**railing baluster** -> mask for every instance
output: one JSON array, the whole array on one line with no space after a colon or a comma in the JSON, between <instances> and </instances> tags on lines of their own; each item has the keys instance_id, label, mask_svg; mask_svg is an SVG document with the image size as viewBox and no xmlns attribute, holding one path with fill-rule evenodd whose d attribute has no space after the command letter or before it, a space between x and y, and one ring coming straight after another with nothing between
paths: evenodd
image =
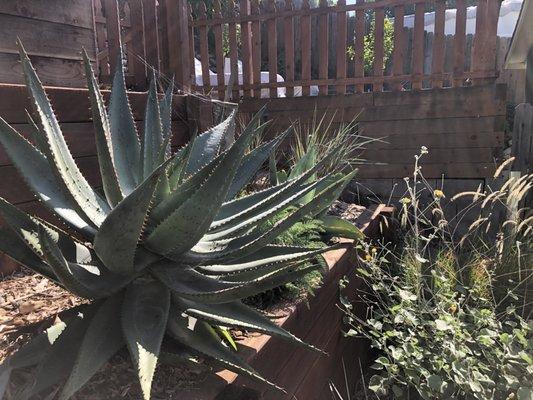
<instances>
[{"instance_id":1,"label":"railing baluster","mask_svg":"<svg viewBox=\"0 0 533 400\"><path fill-rule=\"evenodd\" d=\"M365 11L361 9L356 10L355 23L354 63L354 78L364 78L364 47L365 25ZM364 90L364 84L355 84L355 92L362 93ZM357 0L357 4L364 3L364 0Z\"/></svg>"},{"instance_id":2,"label":"railing baluster","mask_svg":"<svg viewBox=\"0 0 533 400\"><path fill-rule=\"evenodd\" d=\"M276 16L267 21L268 37L268 50L269 72L269 79L270 83L277 83L277 37ZM276 12L276 4L275 0L268 0L268 10L271 14ZM274 98L277 97L277 88L270 88L270 98Z\"/></svg>"},{"instance_id":3,"label":"railing baluster","mask_svg":"<svg viewBox=\"0 0 533 400\"><path fill-rule=\"evenodd\" d=\"M223 33L222 32L223 25L221 24L214 25L213 30L215 41L215 55L217 74L217 86L218 84L217 92L219 100L224 100L225 94L221 88L225 86L224 65ZM220 0L214 0L214 18L222 19L221 7Z\"/></svg>"},{"instance_id":4,"label":"railing baluster","mask_svg":"<svg viewBox=\"0 0 533 400\"><path fill-rule=\"evenodd\" d=\"M117 68L117 58L121 44L121 31L117 0L103 0L103 4L106 21L108 54L108 59L110 70L111 80Z\"/></svg>"},{"instance_id":5,"label":"railing baluster","mask_svg":"<svg viewBox=\"0 0 533 400\"><path fill-rule=\"evenodd\" d=\"M285 80L290 83L294 82L294 24L292 15L284 18L284 38L285 60ZM286 97L294 97L294 86L286 86ZM292 0L285 0L285 10L289 11L293 10Z\"/></svg>"},{"instance_id":6,"label":"railing baluster","mask_svg":"<svg viewBox=\"0 0 533 400\"><path fill-rule=\"evenodd\" d=\"M210 79L209 61L208 42L208 33L207 26L206 24L200 25L199 32L200 54L200 58L202 70L202 74L203 90L204 94L209 94L211 90ZM206 6L202 0L199 5L199 21L207 21Z\"/></svg>"},{"instance_id":7,"label":"railing baluster","mask_svg":"<svg viewBox=\"0 0 533 400\"><path fill-rule=\"evenodd\" d=\"M320 0L319 7L323 9L323 13L319 14L318 21L318 41L319 63L319 79L328 79L328 46L329 42L328 35L328 19L327 0ZM328 85L319 85L319 95L323 96L328 94Z\"/></svg>"},{"instance_id":8,"label":"railing baluster","mask_svg":"<svg viewBox=\"0 0 533 400\"><path fill-rule=\"evenodd\" d=\"M252 44L253 42L252 51L253 78L254 83L261 83L261 22L259 19L252 22ZM260 15L260 7L259 0L252 0L251 5L251 14L258 16ZM259 90L254 90L254 97L259 98L261 97L261 90L257 89Z\"/></svg>"},{"instance_id":9,"label":"railing baluster","mask_svg":"<svg viewBox=\"0 0 533 400\"><path fill-rule=\"evenodd\" d=\"M373 72L374 80L373 91L383 91L383 82L381 79L383 76L383 67L384 45L384 8L379 8L375 10L374 49Z\"/></svg>"},{"instance_id":10,"label":"railing baluster","mask_svg":"<svg viewBox=\"0 0 533 400\"><path fill-rule=\"evenodd\" d=\"M466 4L465 0L456 0L456 25L454 41L454 66L453 73L454 77L453 82L453 86L462 86L464 72L465 56L466 12Z\"/></svg>"},{"instance_id":11,"label":"railing baluster","mask_svg":"<svg viewBox=\"0 0 533 400\"><path fill-rule=\"evenodd\" d=\"M251 41L251 35L250 22L241 22L242 53L243 71L243 84L248 85L252 84L253 80L252 76ZM240 13L241 17L247 17L250 13L250 0L240 0ZM244 97L250 97L252 92L248 89L244 89Z\"/></svg>"},{"instance_id":12,"label":"railing baluster","mask_svg":"<svg viewBox=\"0 0 533 400\"><path fill-rule=\"evenodd\" d=\"M310 13L309 15L310 7L309 0L303 0L301 8L302 12L300 19L301 39L301 63L302 73L301 71L302 80L306 81L310 81L311 77L311 34ZM309 84L304 84L302 87L302 96L310 96L310 88Z\"/></svg>"},{"instance_id":13,"label":"railing baluster","mask_svg":"<svg viewBox=\"0 0 533 400\"><path fill-rule=\"evenodd\" d=\"M239 90L238 88L240 84L239 82L238 63L238 51L237 32L237 28L236 23L232 22L233 23L229 23L228 31L230 51L230 61L231 77L233 81L233 85L232 100L236 102L239 98ZM234 0L228 0L228 9L229 17L234 17L235 7Z\"/></svg>"},{"instance_id":14,"label":"railing baluster","mask_svg":"<svg viewBox=\"0 0 533 400\"><path fill-rule=\"evenodd\" d=\"M143 13L144 33L145 47L146 61L149 66L159 71L161 69L160 64L159 34L158 31L159 22L157 16L157 7L156 0L143 0Z\"/></svg>"},{"instance_id":15,"label":"railing baluster","mask_svg":"<svg viewBox=\"0 0 533 400\"><path fill-rule=\"evenodd\" d=\"M446 0L436 0L435 19L435 26L433 40L433 47L431 73L433 75L438 74L442 74L444 69L445 43L445 20ZM441 88L443 84L442 78L432 78L432 88Z\"/></svg>"},{"instance_id":16,"label":"railing baluster","mask_svg":"<svg viewBox=\"0 0 533 400\"><path fill-rule=\"evenodd\" d=\"M405 46L404 29L404 16L405 12L404 5L398 5L394 7L394 38L392 59L393 67L393 76L399 76L403 75ZM396 91L400 91L403 89L403 85L401 81L395 81L392 87Z\"/></svg>"},{"instance_id":17,"label":"railing baluster","mask_svg":"<svg viewBox=\"0 0 533 400\"><path fill-rule=\"evenodd\" d=\"M423 62L424 62L424 25L425 3L416 3L415 8L415 17L413 35L413 44L412 67L412 76L413 74L412 86L413 90L418 90L422 89Z\"/></svg>"},{"instance_id":18,"label":"railing baluster","mask_svg":"<svg viewBox=\"0 0 533 400\"><path fill-rule=\"evenodd\" d=\"M337 66L336 64L337 72L337 78L342 79L346 78L346 48L347 26L347 19L345 10L337 13L337 35L336 39L337 41L336 45L337 52L336 56ZM346 84L340 84L336 86L336 94L346 94ZM337 4L339 6L346 6L346 0L339 0Z\"/></svg>"}]
</instances>

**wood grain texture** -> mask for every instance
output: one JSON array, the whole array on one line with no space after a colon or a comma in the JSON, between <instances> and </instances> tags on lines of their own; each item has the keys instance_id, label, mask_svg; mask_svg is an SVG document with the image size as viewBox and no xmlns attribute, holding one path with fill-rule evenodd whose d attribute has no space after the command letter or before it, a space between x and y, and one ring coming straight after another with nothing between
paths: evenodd
<instances>
[{"instance_id":1,"label":"wood grain texture","mask_svg":"<svg viewBox=\"0 0 533 400\"><path fill-rule=\"evenodd\" d=\"M271 82L277 82L277 65L278 61L277 48L277 18L273 17L267 21L268 43L268 58L269 80ZM268 11L274 14L276 11L276 4L275 0L268 0ZM277 98L277 88L270 88L270 98Z\"/></svg>"},{"instance_id":2,"label":"wood grain texture","mask_svg":"<svg viewBox=\"0 0 533 400\"><path fill-rule=\"evenodd\" d=\"M294 81L295 67L294 57L295 55L294 22L294 17L290 16L284 18L284 40L285 62L285 79L288 83ZM285 10L292 10L293 6L292 0L285 0ZM286 92L286 97L292 97L294 94L294 87L287 87Z\"/></svg>"},{"instance_id":3,"label":"wood grain texture","mask_svg":"<svg viewBox=\"0 0 533 400\"><path fill-rule=\"evenodd\" d=\"M424 56L424 27L425 3L417 3L415 10L415 17L413 35L413 45L412 68L413 79L412 84L413 91L422 89L422 80Z\"/></svg>"},{"instance_id":4,"label":"wood grain texture","mask_svg":"<svg viewBox=\"0 0 533 400\"><path fill-rule=\"evenodd\" d=\"M216 65L217 81L219 85L225 82L224 67L224 59L223 36L223 24L213 26L213 33L215 40L215 59ZM221 7L220 0L215 0L214 5L214 17L222 17ZM224 100L225 95L224 91L218 90L218 97L220 100Z\"/></svg>"},{"instance_id":5,"label":"wood grain texture","mask_svg":"<svg viewBox=\"0 0 533 400\"><path fill-rule=\"evenodd\" d=\"M379 77L383 76L383 72L384 64L383 66L384 48L384 9L379 8L375 10L374 46L373 74L375 77ZM379 92L383 90L383 83L377 83L373 85L373 91Z\"/></svg>"},{"instance_id":6,"label":"wood grain texture","mask_svg":"<svg viewBox=\"0 0 533 400\"><path fill-rule=\"evenodd\" d=\"M160 52L159 45L160 41L159 34L159 21L157 9L156 0L142 0L143 19L144 27L144 37L145 43L150 44L145 46L146 61L148 65L157 70L161 70L160 63Z\"/></svg>"},{"instance_id":7,"label":"wood grain texture","mask_svg":"<svg viewBox=\"0 0 533 400\"><path fill-rule=\"evenodd\" d=\"M454 64L453 71L454 75L459 76L463 73L465 60L466 26L466 4L465 0L457 0L456 5L457 10L456 15L456 27L453 47L454 45ZM464 80L460 78L456 78L452 81L454 86L462 86Z\"/></svg>"},{"instance_id":8,"label":"wood grain texture","mask_svg":"<svg viewBox=\"0 0 533 400\"><path fill-rule=\"evenodd\" d=\"M355 18L355 28L354 59L354 66L355 70L354 75L355 78L364 77L364 46L365 24L365 15L364 10L357 10ZM356 92L359 93L363 92L365 86L361 84L357 84L355 87ZM357 4L364 3L364 0L358 0Z\"/></svg>"},{"instance_id":9,"label":"wood grain texture","mask_svg":"<svg viewBox=\"0 0 533 400\"><path fill-rule=\"evenodd\" d=\"M320 7L323 11L318 17L318 44L319 76L320 79L328 79L328 64L329 52L328 45L329 41L328 36L329 31L328 26L328 20L329 14L327 10L327 0L320 0ZM328 94L328 85L319 85L319 95L323 96Z\"/></svg>"},{"instance_id":10,"label":"wood grain texture","mask_svg":"<svg viewBox=\"0 0 533 400\"><path fill-rule=\"evenodd\" d=\"M262 65L261 52L261 21L258 20L251 23L252 41L252 60L253 78L253 82L261 82L261 69ZM259 15L260 11L260 4L259 0L251 0L251 15ZM253 92L254 97L259 98L261 94L260 89Z\"/></svg>"},{"instance_id":11,"label":"wood grain texture","mask_svg":"<svg viewBox=\"0 0 533 400\"><path fill-rule=\"evenodd\" d=\"M302 68L301 72L302 80L307 81L311 79L311 23L309 14L305 13L300 17L300 21L301 49L301 62ZM310 8L309 0L302 0L302 11L308 12ZM310 92L309 84L302 85L302 90L303 96L308 96Z\"/></svg>"},{"instance_id":12,"label":"wood grain texture","mask_svg":"<svg viewBox=\"0 0 533 400\"><path fill-rule=\"evenodd\" d=\"M435 19L435 23L433 44L433 48L431 72L434 73L442 73L444 70L445 44L445 38L444 34L445 30L445 16L446 4L445 0L436 0ZM432 82L432 88L438 88L442 87L443 81L435 78Z\"/></svg>"},{"instance_id":13,"label":"wood grain texture","mask_svg":"<svg viewBox=\"0 0 533 400\"><path fill-rule=\"evenodd\" d=\"M245 21L246 22L241 22L241 31L242 51L243 73L243 82L244 84L253 82L253 77L252 73L253 69L252 64L252 40L251 27L249 22ZM250 0L240 0L240 17L242 18L250 15ZM250 90L244 90L244 97L250 97L252 93Z\"/></svg>"},{"instance_id":14,"label":"wood grain texture","mask_svg":"<svg viewBox=\"0 0 533 400\"><path fill-rule=\"evenodd\" d=\"M346 53L347 23L347 19L346 12L338 12L336 16L337 20L336 43L337 43L336 52L336 62L337 78L346 78ZM346 94L346 85L336 85L336 94ZM339 0L337 4L340 6L346 5L346 0Z\"/></svg>"}]
</instances>

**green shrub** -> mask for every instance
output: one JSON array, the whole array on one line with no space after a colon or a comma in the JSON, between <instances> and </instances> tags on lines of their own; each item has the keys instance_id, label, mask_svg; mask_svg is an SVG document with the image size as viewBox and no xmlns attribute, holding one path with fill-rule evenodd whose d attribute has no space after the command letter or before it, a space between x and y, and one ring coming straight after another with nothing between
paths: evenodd
<instances>
[{"instance_id":1,"label":"green shrub","mask_svg":"<svg viewBox=\"0 0 533 400\"><path fill-rule=\"evenodd\" d=\"M445 196L442 190L432 188L422 175L418 161L428 151L424 149L417 158L413 178L408 180L407 194L402 200L401 224L406 229L403 239L395 245L373 247L369 243L361 247L362 257L357 272L372 291L359 293L360 299L368 304L370 315L364 319L354 313L352 304L342 298L350 328L346 335L367 338L379 354L372 367L374 371L367 386L379 397L406 399L531 399L533 395L533 322L530 318L530 297L532 269L532 222L529 209L519 207L531 186L533 175L510 179L497 191L461 193L455 199L471 195L473 202L467 209L477 208L480 214L460 240L453 241L453 231L442 206ZM429 204L423 205L422 195L429 191L433 196ZM497 220L497 210L507 216Z\"/></svg>"}]
</instances>

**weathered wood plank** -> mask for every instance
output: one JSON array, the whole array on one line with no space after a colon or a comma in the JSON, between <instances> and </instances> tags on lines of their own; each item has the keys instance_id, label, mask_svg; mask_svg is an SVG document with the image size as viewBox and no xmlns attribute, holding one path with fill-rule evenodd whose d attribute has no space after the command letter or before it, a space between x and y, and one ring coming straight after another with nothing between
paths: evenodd
<instances>
[{"instance_id":1,"label":"weathered wood plank","mask_svg":"<svg viewBox=\"0 0 533 400\"><path fill-rule=\"evenodd\" d=\"M302 11L305 13L300 17L301 41L301 61L302 69L301 74L303 80L311 80L311 23L309 14L306 14L309 12L310 8L309 0L303 0L302 5ZM309 96L310 92L310 88L309 85L302 85L302 92L303 96Z\"/></svg>"},{"instance_id":2,"label":"weathered wood plank","mask_svg":"<svg viewBox=\"0 0 533 400\"><path fill-rule=\"evenodd\" d=\"M320 0L320 8L324 11L318 17L318 53L319 63L319 78L324 79L328 79L328 45L329 41L328 36L328 19L327 0ZM328 95L328 85L319 85L319 95Z\"/></svg>"},{"instance_id":3,"label":"weathered wood plank","mask_svg":"<svg viewBox=\"0 0 533 400\"><path fill-rule=\"evenodd\" d=\"M277 82L277 64L278 60L277 53L277 28L276 26L277 20L275 17L267 20L268 42L268 55L269 77L269 82ZM268 11L274 14L276 11L276 4L275 0L268 0ZM277 88L270 88L270 98L277 98Z\"/></svg>"},{"instance_id":4,"label":"weathered wood plank","mask_svg":"<svg viewBox=\"0 0 533 400\"><path fill-rule=\"evenodd\" d=\"M121 44L121 31L119 14L117 0L102 0L103 10L105 12L106 22L107 39L108 61L110 69L110 75L113 76L117 67L117 58Z\"/></svg>"},{"instance_id":5,"label":"weathered wood plank","mask_svg":"<svg viewBox=\"0 0 533 400\"><path fill-rule=\"evenodd\" d=\"M251 23L252 39L252 54L253 82L261 82L261 21L258 20ZM260 11L260 5L259 0L251 0L251 15L259 15ZM253 93L255 98L261 98L261 91L256 89Z\"/></svg>"},{"instance_id":6,"label":"weathered wood plank","mask_svg":"<svg viewBox=\"0 0 533 400\"><path fill-rule=\"evenodd\" d=\"M218 25L218 24L213 27L213 32L215 39L215 57L216 65L217 81L219 85L226 83L225 82L224 67L224 59L223 36L223 25ZM215 0L214 5L214 16L220 18L222 17L220 0ZM222 90L218 90L218 97L220 100L224 100L225 94Z\"/></svg>"},{"instance_id":7,"label":"weathered wood plank","mask_svg":"<svg viewBox=\"0 0 533 400\"><path fill-rule=\"evenodd\" d=\"M435 19L435 26L433 44L433 48L431 72L434 73L442 73L444 70L445 44L445 35L444 37L446 1L444 0L436 0ZM440 88L443 84L443 80L435 79L432 83L432 88Z\"/></svg>"},{"instance_id":8,"label":"weathered wood plank","mask_svg":"<svg viewBox=\"0 0 533 400\"><path fill-rule=\"evenodd\" d=\"M415 17L413 35L413 45L412 68L413 79L412 86L413 90L418 90L422 89L422 81L421 76L423 73L424 49L424 27L425 3L418 3L415 7Z\"/></svg>"},{"instance_id":9,"label":"weathered wood plank","mask_svg":"<svg viewBox=\"0 0 533 400\"><path fill-rule=\"evenodd\" d=\"M243 83L245 84L253 82L251 57L252 55L252 47L251 28L249 22L242 22L241 25L242 54L243 68ZM240 0L240 18L250 15L250 0ZM250 97L252 93L250 90L244 90L244 97Z\"/></svg>"},{"instance_id":10,"label":"weathered wood plank","mask_svg":"<svg viewBox=\"0 0 533 400\"><path fill-rule=\"evenodd\" d=\"M235 101L239 98L238 81L238 52L237 29L237 25L234 23L229 23L228 29L228 33L230 52L230 64L231 76L233 81L233 85L232 100ZM233 14L235 7L234 1L230 0L228 3L228 13Z\"/></svg>"},{"instance_id":11,"label":"weathered wood plank","mask_svg":"<svg viewBox=\"0 0 533 400\"><path fill-rule=\"evenodd\" d=\"M159 71L161 69L160 65L159 32L159 20L157 10L156 0L143 0L143 12L144 34L145 43L150 44L145 46L146 62L153 68Z\"/></svg>"},{"instance_id":12,"label":"weathered wood plank","mask_svg":"<svg viewBox=\"0 0 533 400\"><path fill-rule=\"evenodd\" d=\"M54 86L75 87L86 87L86 81L84 73L84 68L81 61L35 56L30 56L33 66L35 67L39 77L44 85ZM20 62L20 58L18 54L14 54L0 53L0 82L4 83L23 84L25 83Z\"/></svg>"},{"instance_id":13,"label":"weathered wood plank","mask_svg":"<svg viewBox=\"0 0 533 400\"><path fill-rule=\"evenodd\" d=\"M93 30L93 23L91 6L91 2L86 0L69 0L67 5L64 0L2 0L0 3L0 13L23 17L34 20L53 22L63 24L90 29Z\"/></svg>"},{"instance_id":14,"label":"weathered wood plank","mask_svg":"<svg viewBox=\"0 0 533 400\"><path fill-rule=\"evenodd\" d=\"M81 49L85 47L91 59L95 60L95 46L93 30L85 28L45 21L36 20L5 14L0 14L0 52L14 54L18 54L17 37L21 40L24 45L27 52L31 55L54 57L73 60L81 60Z\"/></svg>"},{"instance_id":15,"label":"weathered wood plank","mask_svg":"<svg viewBox=\"0 0 533 400\"><path fill-rule=\"evenodd\" d=\"M432 143L429 138L424 144L430 152L422 158L422 165L431 164L462 163L477 164L492 163L496 164L499 155L496 148L487 147L465 148L440 148ZM415 161L414 156L420 153L420 146L408 148L388 148L386 144L378 143L367 145L368 149L361 152L361 157L371 162L396 163L407 163Z\"/></svg>"},{"instance_id":16,"label":"weathered wood plank","mask_svg":"<svg viewBox=\"0 0 533 400\"><path fill-rule=\"evenodd\" d=\"M482 164L460 163L432 164L426 164L422 163L422 171L425 178L440 178L443 176L446 178L477 178L492 177L497 164L491 163ZM397 178L401 177L412 176L414 167L414 163L409 164L406 163L402 164L374 165L368 165L367 168L361 168L357 177L364 178Z\"/></svg>"},{"instance_id":17,"label":"weathered wood plank","mask_svg":"<svg viewBox=\"0 0 533 400\"><path fill-rule=\"evenodd\" d=\"M144 61L146 58L145 50L143 13L142 8L142 3L139 1L132 1L130 4L130 17L132 25L131 37L132 39L129 45L128 53L131 55L130 60L134 62L130 63L135 82L135 89L141 91L146 90L148 78L150 80L152 75L150 70L148 76ZM150 47L152 43L147 42Z\"/></svg>"},{"instance_id":18,"label":"weathered wood plank","mask_svg":"<svg viewBox=\"0 0 533 400\"><path fill-rule=\"evenodd\" d=\"M208 42L208 33L206 25L199 27L200 58L201 63L202 75L203 90L204 94L209 94L211 90L210 79L209 61ZM206 6L204 2L200 2L198 7L199 19L202 20L207 20L206 10Z\"/></svg>"},{"instance_id":19,"label":"weathered wood plank","mask_svg":"<svg viewBox=\"0 0 533 400\"><path fill-rule=\"evenodd\" d=\"M384 9L379 8L375 10L374 52L373 69L373 76L378 77L383 76L383 72L384 42ZM373 85L373 91L379 92L383 90L383 83L377 83Z\"/></svg>"},{"instance_id":20,"label":"weathered wood plank","mask_svg":"<svg viewBox=\"0 0 533 400\"><path fill-rule=\"evenodd\" d=\"M289 16L284 18L284 39L285 61L285 79L288 83L294 81L295 66L294 61L295 46L294 29L294 24L293 17ZM285 10L293 10L293 5L292 0L285 0ZM292 97L294 94L294 87L287 87L286 92L286 97Z\"/></svg>"},{"instance_id":21,"label":"weathered wood plank","mask_svg":"<svg viewBox=\"0 0 533 400\"><path fill-rule=\"evenodd\" d=\"M364 47L365 25L365 14L364 10L357 10L355 18L355 28L354 59L354 77L364 77ZM364 90L364 85L358 84L354 86L357 93L362 93ZM357 4L364 3L364 0L357 0Z\"/></svg>"},{"instance_id":22,"label":"weathered wood plank","mask_svg":"<svg viewBox=\"0 0 533 400\"><path fill-rule=\"evenodd\" d=\"M337 78L346 78L346 48L347 26L347 17L346 12L338 12L336 16L337 18L337 25L336 40L337 44L336 51L336 59L337 63L336 67L337 71ZM336 94L346 94L346 85L336 85ZM346 4L346 0L339 0L337 5L342 6Z\"/></svg>"},{"instance_id":23,"label":"weathered wood plank","mask_svg":"<svg viewBox=\"0 0 533 400\"><path fill-rule=\"evenodd\" d=\"M454 64L453 73L460 76L464 71L465 58L466 24L466 4L465 0L456 0L456 24L454 40ZM463 81L460 77L453 80L453 86L462 86Z\"/></svg>"}]
</instances>

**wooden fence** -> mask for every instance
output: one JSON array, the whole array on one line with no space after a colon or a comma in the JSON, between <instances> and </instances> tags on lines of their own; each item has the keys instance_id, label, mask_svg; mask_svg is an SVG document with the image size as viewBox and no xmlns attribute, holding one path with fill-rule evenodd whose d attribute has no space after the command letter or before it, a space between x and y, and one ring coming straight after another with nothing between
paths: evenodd
<instances>
[{"instance_id":1,"label":"wooden fence","mask_svg":"<svg viewBox=\"0 0 533 400\"><path fill-rule=\"evenodd\" d=\"M372 2L358 1L352 5L340 0L333 6L322 0L316 8L307 0L297 2L269 0L209 1L209 7L202 1L196 1L192 7L184 0L115 0L93 0L95 4L95 26L98 51L97 60L103 82L116 67L116 57L121 33L128 57L128 79L134 88L144 89L152 67L168 76L174 75L179 86L212 94L222 99L230 85L234 101L241 97L261 97L261 90L271 98L281 96L279 88L283 88L283 96L307 96L316 92L320 95L355 93L370 91L398 91L461 86L490 82L496 78L497 26L500 0L478 0L475 35L466 35L466 0L456 0L455 36L445 37L445 14L447 5L445 0L379 0ZM435 12L434 33L425 32L424 21L425 13L431 10ZM403 27L406 15L414 15L414 28Z\"/></svg>"}]
</instances>

